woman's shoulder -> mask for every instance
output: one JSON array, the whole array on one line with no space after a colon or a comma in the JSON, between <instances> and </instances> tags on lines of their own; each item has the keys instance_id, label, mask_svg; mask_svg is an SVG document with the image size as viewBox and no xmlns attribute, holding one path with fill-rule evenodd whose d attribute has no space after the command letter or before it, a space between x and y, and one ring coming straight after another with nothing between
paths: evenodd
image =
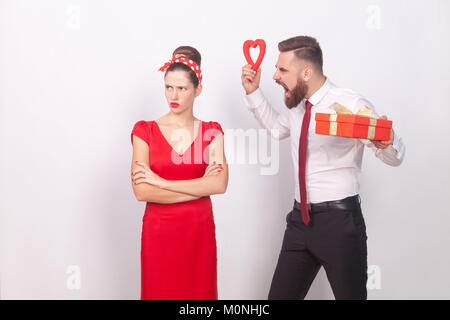
<instances>
[{"instance_id":1,"label":"woman's shoulder","mask_svg":"<svg viewBox=\"0 0 450 320\"><path fill-rule=\"evenodd\" d=\"M136 122L135 123L133 126L132 132L140 132L144 133L144 132L148 135L152 133L155 129L154 129L156 122L155 120L140 120Z\"/></svg>"},{"instance_id":2,"label":"woman's shoulder","mask_svg":"<svg viewBox=\"0 0 450 320\"><path fill-rule=\"evenodd\" d=\"M135 122L133 126L133 129L146 129L148 124L148 121L144 120L140 120L136 122Z\"/></svg>"},{"instance_id":3,"label":"woman's shoulder","mask_svg":"<svg viewBox=\"0 0 450 320\"><path fill-rule=\"evenodd\" d=\"M140 120L136 122L135 121L134 128L149 129L154 125L156 121L154 120Z\"/></svg>"},{"instance_id":4,"label":"woman's shoulder","mask_svg":"<svg viewBox=\"0 0 450 320\"><path fill-rule=\"evenodd\" d=\"M150 121L142 120L138 120L133 126L133 128L131 134L131 141L133 141L133 135L135 135L137 136L146 142L149 143L149 132L148 134L149 129L148 122Z\"/></svg>"},{"instance_id":5,"label":"woman's shoulder","mask_svg":"<svg viewBox=\"0 0 450 320\"><path fill-rule=\"evenodd\" d=\"M216 121L202 121L203 125L203 132L212 140L217 136L222 134L223 136L224 132L221 125Z\"/></svg>"},{"instance_id":6,"label":"woman's shoulder","mask_svg":"<svg viewBox=\"0 0 450 320\"><path fill-rule=\"evenodd\" d=\"M217 129L221 131L223 134L223 131L222 126L218 123L220 122L214 121L202 121L207 128L208 129Z\"/></svg>"}]
</instances>

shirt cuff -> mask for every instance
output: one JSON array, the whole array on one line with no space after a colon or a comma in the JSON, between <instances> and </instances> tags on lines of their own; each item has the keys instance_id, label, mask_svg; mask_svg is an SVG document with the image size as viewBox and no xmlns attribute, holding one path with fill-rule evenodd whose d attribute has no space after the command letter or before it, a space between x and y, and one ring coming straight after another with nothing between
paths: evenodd
<instances>
[{"instance_id":1,"label":"shirt cuff","mask_svg":"<svg viewBox=\"0 0 450 320\"><path fill-rule=\"evenodd\" d=\"M251 109L255 109L262 104L265 98L260 87L253 92L244 96L244 100L247 105L248 108Z\"/></svg>"},{"instance_id":2,"label":"shirt cuff","mask_svg":"<svg viewBox=\"0 0 450 320\"><path fill-rule=\"evenodd\" d=\"M394 130L394 137L392 146L397 153L400 149L399 140L399 138L397 134L396 135Z\"/></svg>"}]
</instances>

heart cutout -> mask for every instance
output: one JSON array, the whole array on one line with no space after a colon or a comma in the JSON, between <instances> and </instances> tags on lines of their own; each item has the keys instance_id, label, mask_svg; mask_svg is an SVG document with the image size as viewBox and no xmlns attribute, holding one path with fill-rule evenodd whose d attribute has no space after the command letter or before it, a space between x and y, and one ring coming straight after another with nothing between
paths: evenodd
<instances>
[{"instance_id":1,"label":"heart cutout","mask_svg":"<svg viewBox=\"0 0 450 320\"><path fill-rule=\"evenodd\" d=\"M244 43L243 47L244 55L248 63L252 65L252 70L257 71L262 62L263 59L265 54L266 48L266 44L264 40L262 39L258 39L254 40L246 40ZM258 47L256 46L259 46L260 51L256 62L253 62L253 61L250 55L250 47L254 48Z\"/></svg>"}]
</instances>

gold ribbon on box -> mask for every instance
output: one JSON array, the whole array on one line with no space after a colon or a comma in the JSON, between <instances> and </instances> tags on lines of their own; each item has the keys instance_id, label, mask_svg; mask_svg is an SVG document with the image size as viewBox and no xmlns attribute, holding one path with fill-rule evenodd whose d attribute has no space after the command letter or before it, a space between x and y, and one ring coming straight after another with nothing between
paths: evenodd
<instances>
[{"instance_id":1,"label":"gold ribbon on box","mask_svg":"<svg viewBox=\"0 0 450 320\"><path fill-rule=\"evenodd\" d=\"M355 115L354 113L347 108L339 103L335 102L329 108L336 111L336 114L330 114L330 135L336 136L337 132L337 127L338 123L336 121L338 115L353 115L366 117L370 117L370 124L368 130L368 135L367 139L373 140L375 136L375 127L377 123L377 118L371 118L372 114L373 114L373 110L366 106L361 107Z\"/></svg>"}]
</instances>

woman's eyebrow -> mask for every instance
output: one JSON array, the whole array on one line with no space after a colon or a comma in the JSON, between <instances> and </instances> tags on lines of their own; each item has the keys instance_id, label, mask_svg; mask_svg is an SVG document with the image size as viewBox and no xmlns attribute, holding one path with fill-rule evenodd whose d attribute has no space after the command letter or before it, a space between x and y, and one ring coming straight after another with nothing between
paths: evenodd
<instances>
[{"instance_id":1,"label":"woman's eyebrow","mask_svg":"<svg viewBox=\"0 0 450 320\"><path fill-rule=\"evenodd\" d=\"M179 85L165 84L166 88L167 87L171 86L170 87L182 88L186 88L186 85Z\"/></svg>"}]
</instances>

